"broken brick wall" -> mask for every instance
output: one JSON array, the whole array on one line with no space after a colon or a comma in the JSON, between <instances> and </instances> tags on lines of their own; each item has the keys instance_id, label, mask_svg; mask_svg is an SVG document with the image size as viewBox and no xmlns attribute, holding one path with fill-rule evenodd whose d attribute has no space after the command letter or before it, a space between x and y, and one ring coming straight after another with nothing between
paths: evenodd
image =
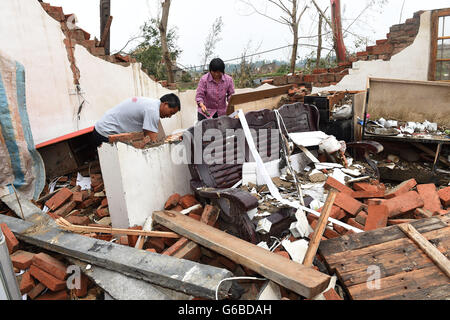
<instances>
[{"instance_id":1,"label":"broken brick wall","mask_svg":"<svg viewBox=\"0 0 450 320\"><path fill-rule=\"evenodd\" d=\"M48 6L37 1L27 1L26 6L22 0L3 1L0 13L0 46L2 53L24 65L26 76L26 98L32 133L35 145L90 127L108 110L129 97L141 95L158 98L164 94L172 92L151 79L141 69L140 64L129 61L120 62L121 58L115 55L113 62L111 56L104 56L103 50L87 32L77 28L68 30L67 23L72 14L65 14L61 8ZM179 94L182 105L182 112L171 118L161 120L165 131L168 135L177 129L191 127L196 119L195 91Z\"/></svg>"},{"instance_id":2,"label":"broken brick wall","mask_svg":"<svg viewBox=\"0 0 450 320\"><path fill-rule=\"evenodd\" d=\"M316 69L310 74L298 74L290 76L274 77L273 84L278 86L290 84L304 85L309 88L313 88L313 92L325 90L365 90L367 77L394 78L416 80L427 80L429 50L430 44L430 32L431 16L430 11L420 11L415 13L413 17L400 24L391 27L385 39L377 40L375 45L366 47L366 50L349 56L348 62L340 63L337 67Z\"/></svg>"}]
</instances>

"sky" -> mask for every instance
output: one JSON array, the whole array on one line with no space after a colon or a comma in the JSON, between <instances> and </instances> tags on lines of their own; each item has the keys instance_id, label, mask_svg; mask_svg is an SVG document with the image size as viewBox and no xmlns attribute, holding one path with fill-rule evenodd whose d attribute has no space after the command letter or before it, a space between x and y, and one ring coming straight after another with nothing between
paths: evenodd
<instances>
[{"instance_id":1,"label":"sky","mask_svg":"<svg viewBox=\"0 0 450 320\"><path fill-rule=\"evenodd\" d=\"M205 41L215 20L221 16L224 23L220 40L215 49L215 55L226 61L241 57L244 52L251 54L262 52L292 44L292 34L287 26L276 22L257 14L240 0L172 0L169 18L169 28L176 28L178 36L177 43L182 52L177 61L182 68L201 65ZM348 30L345 40L348 51L355 51L355 34L369 39L364 44L372 45L377 39L385 39L390 27L395 24L403 23L417 11L450 7L449 0L386 0L383 6L375 6L364 10L370 0L341 0L343 23L343 30ZM113 18L111 29L111 52L114 53L122 49L128 40L138 35L142 24L151 18L157 16L159 0L111 0L111 14ZM47 0L51 5L62 6L65 14L75 13L78 21L77 25L91 34L91 38L100 38L99 0ZM317 36L318 12L309 0L301 0L302 5L308 3L309 8L302 17L300 25L300 37ZM290 48L275 51L254 56L253 60L281 60L288 61L290 57ZM303 58L317 50L311 46L317 44L317 37L300 39L299 55ZM280 16L281 12L266 0L250 0L262 11L275 18ZM330 0L316 0L324 11L330 4ZM125 51L132 50L135 42L126 47ZM324 44L324 48L331 48L330 44ZM323 55L326 55L329 51L325 49ZM229 63L240 62L236 60Z\"/></svg>"}]
</instances>

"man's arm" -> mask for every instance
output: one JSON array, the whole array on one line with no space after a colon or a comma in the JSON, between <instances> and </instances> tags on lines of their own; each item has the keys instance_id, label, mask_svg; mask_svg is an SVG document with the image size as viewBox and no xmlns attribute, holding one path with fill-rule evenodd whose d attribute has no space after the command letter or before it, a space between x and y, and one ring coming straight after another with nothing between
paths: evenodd
<instances>
[{"instance_id":1,"label":"man's arm","mask_svg":"<svg viewBox=\"0 0 450 320\"><path fill-rule=\"evenodd\" d=\"M150 131L144 129L143 131L144 133L144 137L149 137L150 141L152 142L156 142L158 137L158 133L157 133Z\"/></svg>"}]
</instances>

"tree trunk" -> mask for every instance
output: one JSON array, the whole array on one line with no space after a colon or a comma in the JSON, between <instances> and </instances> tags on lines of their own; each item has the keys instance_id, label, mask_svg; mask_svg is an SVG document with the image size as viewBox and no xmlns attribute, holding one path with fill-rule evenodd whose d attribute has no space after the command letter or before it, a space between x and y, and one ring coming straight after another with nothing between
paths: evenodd
<instances>
[{"instance_id":1,"label":"tree trunk","mask_svg":"<svg viewBox=\"0 0 450 320\"><path fill-rule=\"evenodd\" d=\"M170 8L171 0L165 0L162 4L162 14L161 19L159 24L159 28L161 39L161 44L163 57L165 65L166 65L168 80L169 83L174 83L173 67L168 46L167 39L167 29L169 12Z\"/></svg>"},{"instance_id":2,"label":"tree trunk","mask_svg":"<svg viewBox=\"0 0 450 320\"><path fill-rule=\"evenodd\" d=\"M320 14L319 16L318 29L318 42L317 55L316 64L316 68L319 68L320 64L321 57L322 43L322 28L323 18Z\"/></svg>"},{"instance_id":3,"label":"tree trunk","mask_svg":"<svg viewBox=\"0 0 450 320\"><path fill-rule=\"evenodd\" d=\"M103 34L110 15L111 9L111 0L101 0L100 3L100 36L104 35ZM108 55L110 54L110 41L111 37L110 36L111 32L110 32L106 35L106 39L102 39L100 40L104 40L105 45L104 46L105 50L105 54Z\"/></svg>"},{"instance_id":4,"label":"tree trunk","mask_svg":"<svg viewBox=\"0 0 450 320\"><path fill-rule=\"evenodd\" d=\"M298 24L296 24L292 26L294 38L294 44L293 44L291 60L290 67L290 71L293 75L295 72L296 64L298 49Z\"/></svg>"},{"instance_id":5,"label":"tree trunk","mask_svg":"<svg viewBox=\"0 0 450 320\"><path fill-rule=\"evenodd\" d=\"M345 45L343 40L342 27L341 19L340 0L331 0L332 14L332 20L333 30L335 42L335 49L338 62L346 62L346 50Z\"/></svg>"}]
</instances>

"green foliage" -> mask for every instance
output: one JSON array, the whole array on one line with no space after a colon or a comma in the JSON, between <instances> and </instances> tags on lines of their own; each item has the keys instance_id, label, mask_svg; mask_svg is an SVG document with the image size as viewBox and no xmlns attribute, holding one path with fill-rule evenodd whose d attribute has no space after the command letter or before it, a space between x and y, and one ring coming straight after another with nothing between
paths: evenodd
<instances>
[{"instance_id":1,"label":"green foliage","mask_svg":"<svg viewBox=\"0 0 450 320\"><path fill-rule=\"evenodd\" d=\"M282 64L278 70L277 69L277 74L284 75L289 73L290 71L290 66L287 64Z\"/></svg>"},{"instance_id":2,"label":"green foliage","mask_svg":"<svg viewBox=\"0 0 450 320\"><path fill-rule=\"evenodd\" d=\"M303 70L304 74L308 74L312 73L313 70L317 68L317 52L312 51L306 60L305 65ZM337 62L335 57L333 56L334 57L321 58L319 62L318 68L333 68L338 66Z\"/></svg>"},{"instance_id":3,"label":"green foliage","mask_svg":"<svg viewBox=\"0 0 450 320\"><path fill-rule=\"evenodd\" d=\"M142 25L141 29L144 41L135 48L131 55L139 62L142 63L143 70L147 70L147 74L155 76L158 80L167 80L167 70L163 60L160 35L158 27L158 21L154 18ZM178 38L176 29L172 28L167 32L167 41L172 61L175 61L182 51L178 48L176 43Z\"/></svg>"},{"instance_id":4,"label":"green foliage","mask_svg":"<svg viewBox=\"0 0 450 320\"><path fill-rule=\"evenodd\" d=\"M181 81L187 83L187 82L191 82L192 81L192 77L190 73L188 72L183 72L181 79Z\"/></svg>"}]
</instances>

